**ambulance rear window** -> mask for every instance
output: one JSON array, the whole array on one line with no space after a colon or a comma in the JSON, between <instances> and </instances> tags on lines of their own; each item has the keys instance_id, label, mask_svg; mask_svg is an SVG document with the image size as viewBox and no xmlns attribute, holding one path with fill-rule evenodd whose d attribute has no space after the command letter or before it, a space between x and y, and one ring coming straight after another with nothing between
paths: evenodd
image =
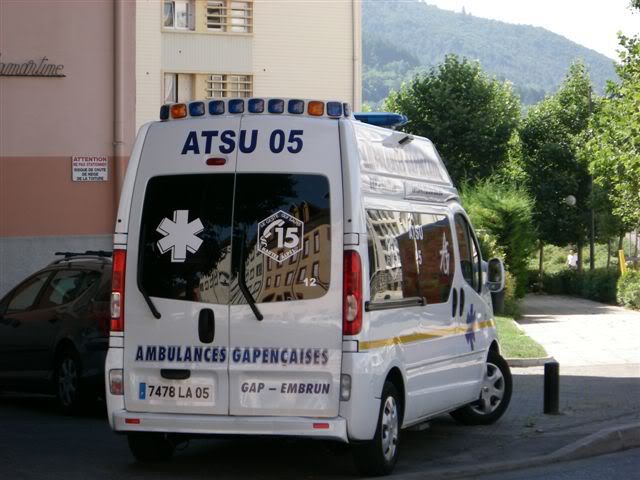
<instances>
[{"instance_id":1,"label":"ambulance rear window","mask_svg":"<svg viewBox=\"0 0 640 480\"><path fill-rule=\"evenodd\" d=\"M140 243L140 267L138 271L140 288L148 295L164 298L197 301L219 304L228 304L231 257L231 243L232 205L234 182L234 174L224 174L159 176L150 179L147 187L143 209Z\"/></svg>"},{"instance_id":2,"label":"ambulance rear window","mask_svg":"<svg viewBox=\"0 0 640 480\"><path fill-rule=\"evenodd\" d=\"M140 243L139 287L146 295L164 298L220 304L239 304L248 303L240 287L246 287L257 303L320 298L329 288L331 259L330 255L331 243L329 186L328 179L321 175L281 174L229 174L176 175L154 177L148 182L143 209Z\"/></svg>"},{"instance_id":3,"label":"ambulance rear window","mask_svg":"<svg viewBox=\"0 0 640 480\"><path fill-rule=\"evenodd\" d=\"M331 233L329 187L328 179L321 175L283 174L237 174L234 232L233 259L232 303L247 303L237 284L242 278L257 303L268 302L313 299L323 296L329 288L331 260Z\"/></svg>"}]
</instances>

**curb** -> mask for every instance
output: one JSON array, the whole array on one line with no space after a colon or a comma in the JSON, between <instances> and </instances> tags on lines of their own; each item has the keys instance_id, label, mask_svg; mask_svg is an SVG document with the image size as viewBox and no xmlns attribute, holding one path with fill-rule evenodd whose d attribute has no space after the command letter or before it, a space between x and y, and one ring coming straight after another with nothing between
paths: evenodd
<instances>
[{"instance_id":1,"label":"curb","mask_svg":"<svg viewBox=\"0 0 640 480\"><path fill-rule=\"evenodd\" d=\"M550 356L545 357L531 358L509 358L505 359L509 366L518 368L527 367L539 367L550 361L556 360Z\"/></svg>"},{"instance_id":2,"label":"curb","mask_svg":"<svg viewBox=\"0 0 640 480\"><path fill-rule=\"evenodd\" d=\"M522 469L575 460L583 458L613 453L624 450L640 447L640 423L633 423L601 430L566 446L549 454L537 456L531 458L490 463L460 468L449 468L412 473L398 476L403 479L414 479L427 478L431 480L475 477L488 474Z\"/></svg>"}]
</instances>

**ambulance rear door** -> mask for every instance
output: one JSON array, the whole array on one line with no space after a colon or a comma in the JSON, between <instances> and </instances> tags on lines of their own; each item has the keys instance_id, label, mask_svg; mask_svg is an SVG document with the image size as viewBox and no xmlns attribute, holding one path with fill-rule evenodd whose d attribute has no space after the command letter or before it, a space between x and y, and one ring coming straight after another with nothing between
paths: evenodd
<instances>
[{"instance_id":1,"label":"ambulance rear door","mask_svg":"<svg viewBox=\"0 0 640 480\"><path fill-rule=\"evenodd\" d=\"M342 341L342 183L338 120L286 115L244 115L240 127L245 139L238 146L233 224L233 263L231 268L229 342L229 411L231 415L257 415L333 417L338 415Z\"/></svg>"}]
</instances>

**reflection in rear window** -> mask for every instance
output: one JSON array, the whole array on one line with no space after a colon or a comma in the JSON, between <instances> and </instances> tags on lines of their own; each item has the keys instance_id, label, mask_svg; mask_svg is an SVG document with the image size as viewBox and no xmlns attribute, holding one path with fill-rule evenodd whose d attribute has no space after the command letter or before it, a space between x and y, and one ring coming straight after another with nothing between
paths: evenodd
<instances>
[{"instance_id":1,"label":"reflection in rear window","mask_svg":"<svg viewBox=\"0 0 640 480\"><path fill-rule=\"evenodd\" d=\"M242 274L256 303L320 298L329 288L331 258L329 182L326 177L318 175L266 174L238 174L237 179L234 230L234 277L231 286L231 303L246 303L238 285L239 278ZM318 250L307 248L318 235Z\"/></svg>"},{"instance_id":2,"label":"reflection in rear window","mask_svg":"<svg viewBox=\"0 0 640 480\"><path fill-rule=\"evenodd\" d=\"M145 197L140 240L139 287L149 296L220 304L247 303L238 285L241 278L256 302L267 302L319 298L328 290L330 274L330 218L329 185L326 177L317 175L267 174L210 174L155 177L149 181Z\"/></svg>"}]
</instances>

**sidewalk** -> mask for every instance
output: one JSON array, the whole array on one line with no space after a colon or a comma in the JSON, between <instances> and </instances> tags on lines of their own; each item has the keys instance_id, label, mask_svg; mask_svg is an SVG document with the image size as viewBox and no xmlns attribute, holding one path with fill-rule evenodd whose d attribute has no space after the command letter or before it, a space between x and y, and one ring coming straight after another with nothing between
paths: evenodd
<instances>
[{"instance_id":1,"label":"sidewalk","mask_svg":"<svg viewBox=\"0 0 640 480\"><path fill-rule=\"evenodd\" d=\"M543 367L513 368L513 395L510 406L504 417L494 425L485 427L468 427L457 425L445 417L435 420L429 432L407 432L404 438L403 452L398 467L399 478L464 478L498 470L511 462L541 462L560 461L576 452L575 443L605 429L615 429L598 439L590 439L578 450L585 455L600 453L601 449L621 449L623 443L614 441L625 426L638 425L624 431L625 446L640 444L640 313L569 297L529 296L524 300L522 326L529 335L544 346L548 353L560 362L560 415L543 415ZM568 445L573 446L555 457L548 457ZM403 465L405 457L411 457L411 461Z\"/></svg>"}]
</instances>

